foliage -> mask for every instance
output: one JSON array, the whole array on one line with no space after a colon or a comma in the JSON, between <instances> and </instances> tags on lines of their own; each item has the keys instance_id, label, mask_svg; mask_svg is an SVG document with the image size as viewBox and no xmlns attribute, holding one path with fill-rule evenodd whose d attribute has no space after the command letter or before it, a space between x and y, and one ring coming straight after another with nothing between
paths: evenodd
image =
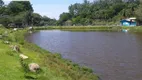
<instances>
[{"instance_id":1,"label":"foliage","mask_svg":"<svg viewBox=\"0 0 142 80\"><path fill-rule=\"evenodd\" d=\"M66 25L62 23L64 23L69 19L71 19L71 15L68 13L62 13L60 16L60 20L58 22L59 25Z\"/></svg>"},{"instance_id":2,"label":"foliage","mask_svg":"<svg viewBox=\"0 0 142 80\"><path fill-rule=\"evenodd\" d=\"M141 6L140 4L138 8L135 12L135 13L137 17L139 22L142 22L142 3Z\"/></svg>"},{"instance_id":3,"label":"foliage","mask_svg":"<svg viewBox=\"0 0 142 80\"><path fill-rule=\"evenodd\" d=\"M98 1L94 0L93 2L89 2L88 0L84 0L84 3L76 3L69 6L69 13L62 13L60 16L60 20L59 18L60 25L65 25L66 21L72 21L69 23L74 23L71 25L80 25L78 26L83 25L104 25L108 24L112 22L114 23L118 23L121 19L129 18L130 17L135 17L135 15L138 19L139 24L142 21L138 18L142 17L141 13L141 9L142 9L140 5L139 7L140 1L141 0L96 0ZM136 11L136 15L135 13Z\"/></svg>"},{"instance_id":4,"label":"foliage","mask_svg":"<svg viewBox=\"0 0 142 80\"><path fill-rule=\"evenodd\" d=\"M55 26L57 24L57 20L55 19L50 19L49 17L45 16L43 16L42 19L41 25L44 26Z\"/></svg>"},{"instance_id":5,"label":"foliage","mask_svg":"<svg viewBox=\"0 0 142 80\"><path fill-rule=\"evenodd\" d=\"M0 6L1 8L4 4L5 3L1 0L0 1Z\"/></svg>"},{"instance_id":6,"label":"foliage","mask_svg":"<svg viewBox=\"0 0 142 80\"><path fill-rule=\"evenodd\" d=\"M95 0L91 2L88 0L84 0L84 2L82 3L78 3L72 4L68 7L69 11L70 12L62 12L64 13L60 14L60 17L58 21L55 19L50 19L49 17L45 16L41 16L40 14L32 12L34 11L30 2L31 1L11 1L8 5L4 5L4 1L0 0L0 24L2 24L7 27L17 27L36 26L54 26L58 25L63 26L77 26L96 25L119 25L119 21L122 19L123 19L131 17L137 17L137 20L139 24L142 22L142 18L141 20L142 14L141 16L142 2L141 4L140 0Z\"/></svg>"},{"instance_id":7,"label":"foliage","mask_svg":"<svg viewBox=\"0 0 142 80\"><path fill-rule=\"evenodd\" d=\"M9 14L14 15L16 15L21 12L28 11L33 11L33 9L29 1L11 1L7 7L9 11Z\"/></svg>"},{"instance_id":8,"label":"foliage","mask_svg":"<svg viewBox=\"0 0 142 80\"><path fill-rule=\"evenodd\" d=\"M30 1L11 1L8 5L4 5L4 2L1 0L0 1L0 24L4 25L6 27L17 27L21 28L29 26L37 26L52 25L56 25L56 21L55 19L51 19L47 17L43 16L43 18L40 14L36 13L33 13L33 9L31 4ZM47 20L48 18L48 22Z\"/></svg>"}]
</instances>

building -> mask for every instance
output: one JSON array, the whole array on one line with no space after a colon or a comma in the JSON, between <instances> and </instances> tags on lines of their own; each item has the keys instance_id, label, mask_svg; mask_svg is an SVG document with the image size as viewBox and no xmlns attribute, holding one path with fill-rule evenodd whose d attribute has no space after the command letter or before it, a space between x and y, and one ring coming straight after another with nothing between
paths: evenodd
<instances>
[{"instance_id":1,"label":"building","mask_svg":"<svg viewBox=\"0 0 142 80\"><path fill-rule=\"evenodd\" d=\"M120 21L122 27L123 26L136 26L137 25L136 18L127 18L129 19L124 19Z\"/></svg>"}]
</instances>

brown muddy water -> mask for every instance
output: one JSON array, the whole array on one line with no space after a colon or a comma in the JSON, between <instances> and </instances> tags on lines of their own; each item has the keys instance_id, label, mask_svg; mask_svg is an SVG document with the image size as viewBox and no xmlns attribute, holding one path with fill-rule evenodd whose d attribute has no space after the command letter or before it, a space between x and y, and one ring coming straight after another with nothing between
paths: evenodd
<instances>
[{"instance_id":1,"label":"brown muddy water","mask_svg":"<svg viewBox=\"0 0 142 80\"><path fill-rule=\"evenodd\" d=\"M88 66L88 67L93 69L95 73L96 73L100 76L101 80L142 80L142 34L140 33L135 34L130 33L116 32L73 32L67 31L53 30L49 30L51 31L45 30L47 31L40 31L29 35L27 38L28 41L34 43L47 50L54 53L61 53L64 58L72 60L74 62L84 66Z\"/></svg>"}]
</instances>

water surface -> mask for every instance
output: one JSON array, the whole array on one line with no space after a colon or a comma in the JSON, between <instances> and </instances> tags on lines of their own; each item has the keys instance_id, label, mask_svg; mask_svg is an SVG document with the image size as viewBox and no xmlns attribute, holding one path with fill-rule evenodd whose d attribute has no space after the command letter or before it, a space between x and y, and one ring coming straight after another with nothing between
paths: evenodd
<instances>
[{"instance_id":1,"label":"water surface","mask_svg":"<svg viewBox=\"0 0 142 80\"><path fill-rule=\"evenodd\" d=\"M27 37L28 41L32 42L47 50L48 50L54 53L61 53L63 57L71 60L76 63L79 63L80 65L84 65L89 67L93 69L95 73L96 73L100 76L102 80L142 80L142 34L135 34L119 32L74 32L66 31L52 30L50 31L42 31L34 33L28 36Z\"/></svg>"}]
</instances>

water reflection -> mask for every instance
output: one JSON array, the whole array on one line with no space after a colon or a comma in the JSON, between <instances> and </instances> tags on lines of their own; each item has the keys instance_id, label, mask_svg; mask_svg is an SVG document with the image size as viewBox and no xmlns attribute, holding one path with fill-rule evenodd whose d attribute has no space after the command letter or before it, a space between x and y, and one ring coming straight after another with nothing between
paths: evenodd
<instances>
[{"instance_id":1,"label":"water reflection","mask_svg":"<svg viewBox=\"0 0 142 80\"><path fill-rule=\"evenodd\" d=\"M29 41L34 43L45 49L46 49L52 52L60 53L64 56L63 57L71 60L75 62L81 64L79 65L84 65L89 67L93 69L97 74L99 74L102 79L103 80L142 80L142 38L141 34L134 34L118 32L75 32L63 31L56 30L52 31L41 31L28 36L27 38Z\"/></svg>"}]
</instances>

